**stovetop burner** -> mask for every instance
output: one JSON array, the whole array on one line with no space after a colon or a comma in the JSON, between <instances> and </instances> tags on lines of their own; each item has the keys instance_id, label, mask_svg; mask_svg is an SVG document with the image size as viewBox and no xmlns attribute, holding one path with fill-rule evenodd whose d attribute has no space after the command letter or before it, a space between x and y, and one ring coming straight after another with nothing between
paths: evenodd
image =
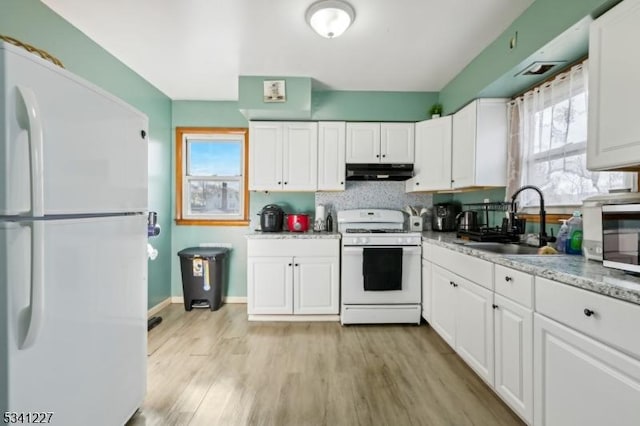
<instances>
[{"instance_id":1,"label":"stovetop burner","mask_svg":"<svg viewBox=\"0 0 640 426\"><path fill-rule=\"evenodd\" d=\"M391 233L406 233L409 232L401 229L384 228L380 229L376 229L354 228L349 228L344 232L349 233L374 233L378 234Z\"/></svg>"}]
</instances>

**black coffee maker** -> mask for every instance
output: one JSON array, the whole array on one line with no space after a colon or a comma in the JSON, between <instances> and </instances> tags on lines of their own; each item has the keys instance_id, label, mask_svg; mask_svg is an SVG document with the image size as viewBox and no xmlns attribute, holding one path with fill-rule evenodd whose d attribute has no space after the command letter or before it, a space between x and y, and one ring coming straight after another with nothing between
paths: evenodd
<instances>
[{"instance_id":1,"label":"black coffee maker","mask_svg":"<svg viewBox=\"0 0 640 426\"><path fill-rule=\"evenodd\" d=\"M457 230L457 222L456 217L461 210L461 204L449 202L447 203L443 203L435 204L433 208L432 221L432 231L448 232L455 231Z\"/></svg>"},{"instance_id":2,"label":"black coffee maker","mask_svg":"<svg viewBox=\"0 0 640 426\"><path fill-rule=\"evenodd\" d=\"M279 206L275 204L271 204L264 206L258 215L260 216L260 225L261 231L266 232L280 232L283 230L284 218L284 213L283 209Z\"/></svg>"}]
</instances>

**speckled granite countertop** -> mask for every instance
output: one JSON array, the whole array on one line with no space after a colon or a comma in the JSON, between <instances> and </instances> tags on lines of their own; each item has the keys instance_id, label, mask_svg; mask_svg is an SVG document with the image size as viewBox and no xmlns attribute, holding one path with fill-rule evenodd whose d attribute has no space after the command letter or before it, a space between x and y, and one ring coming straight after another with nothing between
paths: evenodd
<instances>
[{"instance_id":1,"label":"speckled granite countertop","mask_svg":"<svg viewBox=\"0 0 640 426\"><path fill-rule=\"evenodd\" d=\"M246 235L246 238L251 239L341 239L341 234L332 232L316 232L312 231L304 232L291 232L287 231L283 232L268 232L254 231Z\"/></svg>"},{"instance_id":2,"label":"speckled granite countertop","mask_svg":"<svg viewBox=\"0 0 640 426\"><path fill-rule=\"evenodd\" d=\"M534 275L542 277L640 305L640 277L626 274L622 271L603 267L600 262L586 260L583 256L569 255L553 255L547 256L525 255L509 255L497 254L480 250L454 242L459 240L455 237L455 233L444 233L425 231L422 235L424 241L462 253L467 254Z\"/></svg>"}]
</instances>

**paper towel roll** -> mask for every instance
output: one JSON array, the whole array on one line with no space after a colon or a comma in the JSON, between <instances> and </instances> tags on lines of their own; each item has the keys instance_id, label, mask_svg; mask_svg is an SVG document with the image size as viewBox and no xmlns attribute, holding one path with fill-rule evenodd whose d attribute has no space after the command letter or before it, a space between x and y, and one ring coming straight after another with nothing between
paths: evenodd
<instances>
[{"instance_id":1,"label":"paper towel roll","mask_svg":"<svg viewBox=\"0 0 640 426\"><path fill-rule=\"evenodd\" d=\"M319 204L316 206L315 213L315 220L321 219L324 220L325 218L325 207L323 204Z\"/></svg>"}]
</instances>

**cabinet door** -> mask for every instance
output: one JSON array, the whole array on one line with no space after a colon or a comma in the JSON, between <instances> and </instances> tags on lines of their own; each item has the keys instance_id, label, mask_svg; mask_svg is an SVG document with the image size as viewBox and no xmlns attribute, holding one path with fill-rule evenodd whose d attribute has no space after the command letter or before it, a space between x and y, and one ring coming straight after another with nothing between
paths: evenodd
<instances>
[{"instance_id":1,"label":"cabinet door","mask_svg":"<svg viewBox=\"0 0 640 426\"><path fill-rule=\"evenodd\" d=\"M414 177L406 182L406 192L441 190L451 188L451 178L452 120L450 116L418 122L415 126L415 152Z\"/></svg>"},{"instance_id":2,"label":"cabinet door","mask_svg":"<svg viewBox=\"0 0 640 426\"><path fill-rule=\"evenodd\" d=\"M315 191L317 187L317 123L313 122L293 122L291 123L284 123L283 140L283 189L290 191Z\"/></svg>"},{"instance_id":3,"label":"cabinet door","mask_svg":"<svg viewBox=\"0 0 640 426\"><path fill-rule=\"evenodd\" d=\"M294 314L339 314L339 259L336 257L294 257Z\"/></svg>"},{"instance_id":4,"label":"cabinet door","mask_svg":"<svg viewBox=\"0 0 640 426\"><path fill-rule=\"evenodd\" d=\"M346 163L380 163L380 123L359 123L355 122L346 124L346 149Z\"/></svg>"},{"instance_id":5,"label":"cabinet door","mask_svg":"<svg viewBox=\"0 0 640 426\"><path fill-rule=\"evenodd\" d=\"M533 420L533 315L532 311L497 294L496 293L494 314L495 324L495 390L507 403L516 412L530 424Z\"/></svg>"},{"instance_id":6,"label":"cabinet door","mask_svg":"<svg viewBox=\"0 0 640 426\"><path fill-rule=\"evenodd\" d=\"M346 127L345 122L320 122L318 125L318 190L337 191L343 191L345 188L345 162L346 140Z\"/></svg>"},{"instance_id":7,"label":"cabinet door","mask_svg":"<svg viewBox=\"0 0 640 426\"><path fill-rule=\"evenodd\" d=\"M534 314L534 424L538 426L561 426L570 425L593 426L609 425L624 426L637 426L640 418L640 361L611 348L576 331L538 314Z\"/></svg>"},{"instance_id":8,"label":"cabinet door","mask_svg":"<svg viewBox=\"0 0 640 426\"><path fill-rule=\"evenodd\" d=\"M636 53L630 54L631 40L640 40L640 0L625 0L610 10L591 24L589 43L589 91L587 161L587 168L593 170L609 170L622 167L640 164L640 120L638 120L638 100L640 96L640 55Z\"/></svg>"},{"instance_id":9,"label":"cabinet door","mask_svg":"<svg viewBox=\"0 0 640 426\"><path fill-rule=\"evenodd\" d=\"M247 286L248 314L293 314L293 260L289 257L248 257Z\"/></svg>"},{"instance_id":10,"label":"cabinet door","mask_svg":"<svg viewBox=\"0 0 640 426\"><path fill-rule=\"evenodd\" d=\"M456 344L455 348L458 353L476 373L488 383L494 385L494 332L493 309L493 292L487 289L460 277L454 279L456 294Z\"/></svg>"},{"instance_id":11,"label":"cabinet door","mask_svg":"<svg viewBox=\"0 0 640 426\"><path fill-rule=\"evenodd\" d=\"M282 189L283 176L282 175L282 157L283 153L282 140L282 132L283 128L282 123L266 122L251 122L249 134L249 153L250 157L249 168L249 190L278 190Z\"/></svg>"},{"instance_id":12,"label":"cabinet door","mask_svg":"<svg viewBox=\"0 0 640 426\"><path fill-rule=\"evenodd\" d=\"M432 292L432 263L422 258L422 317L427 321L431 322L431 314Z\"/></svg>"},{"instance_id":13,"label":"cabinet door","mask_svg":"<svg viewBox=\"0 0 640 426\"><path fill-rule=\"evenodd\" d=\"M430 323L436 332L453 348L455 347L456 329L456 301L455 297L456 293L452 283L454 282L455 275L448 271L434 264L432 266L431 284L432 288L431 319Z\"/></svg>"},{"instance_id":14,"label":"cabinet door","mask_svg":"<svg viewBox=\"0 0 640 426\"><path fill-rule=\"evenodd\" d=\"M415 126L414 123L380 123L380 158L382 163L393 163L398 164L414 162L414 147L415 139L414 130Z\"/></svg>"},{"instance_id":15,"label":"cabinet door","mask_svg":"<svg viewBox=\"0 0 640 426\"><path fill-rule=\"evenodd\" d=\"M476 122L477 102L474 101L453 115L452 134L452 166L451 179L453 188L459 188L473 186L475 183L475 166L476 144Z\"/></svg>"}]
</instances>

